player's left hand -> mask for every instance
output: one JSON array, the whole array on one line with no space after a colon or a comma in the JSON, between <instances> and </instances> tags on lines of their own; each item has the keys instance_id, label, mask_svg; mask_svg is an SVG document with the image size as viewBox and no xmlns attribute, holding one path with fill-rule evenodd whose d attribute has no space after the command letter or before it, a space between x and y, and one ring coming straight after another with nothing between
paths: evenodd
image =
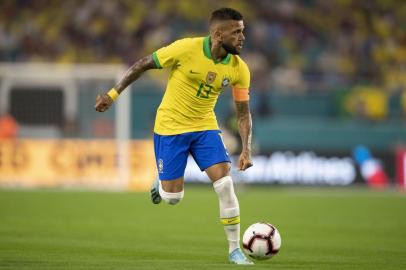
<instances>
[{"instance_id":1,"label":"player's left hand","mask_svg":"<svg viewBox=\"0 0 406 270\"><path fill-rule=\"evenodd\" d=\"M250 167L254 166L253 165L253 163L251 159L251 154L249 152L245 151L243 151L240 156L239 158L238 165L239 170L244 171Z\"/></svg>"}]
</instances>

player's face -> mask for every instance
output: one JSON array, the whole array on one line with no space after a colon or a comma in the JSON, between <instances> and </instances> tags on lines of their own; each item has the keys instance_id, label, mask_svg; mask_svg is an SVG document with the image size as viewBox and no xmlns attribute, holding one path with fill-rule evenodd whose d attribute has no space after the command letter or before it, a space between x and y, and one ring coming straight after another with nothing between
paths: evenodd
<instances>
[{"instance_id":1,"label":"player's face","mask_svg":"<svg viewBox=\"0 0 406 270\"><path fill-rule=\"evenodd\" d=\"M231 20L223 22L221 33L222 40L222 47L229 53L234 55L238 55L242 49L244 43L245 37L243 33L244 27L243 21L242 20L240 21Z\"/></svg>"}]
</instances>

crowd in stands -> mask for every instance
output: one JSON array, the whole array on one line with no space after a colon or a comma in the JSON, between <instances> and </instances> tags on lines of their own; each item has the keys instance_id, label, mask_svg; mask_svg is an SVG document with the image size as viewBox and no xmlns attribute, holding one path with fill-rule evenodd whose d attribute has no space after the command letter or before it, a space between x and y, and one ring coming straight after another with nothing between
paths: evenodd
<instances>
[{"instance_id":1,"label":"crowd in stands","mask_svg":"<svg viewBox=\"0 0 406 270\"><path fill-rule=\"evenodd\" d=\"M271 1L263 0L240 1L210 0L197 1L185 0L122 0L118 1L100 0L1 0L0 5L0 62L48 61L66 63L79 63L122 62L128 64L181 37L207 35L207 23L210 12L221 6L231 6L242 12L245 19L247 37L243 54L251 69L253 86L260 91L274 90L279 92L300 94L362 87L368 97L368 87L373 92L380 91L387 100L393 97L406 100L406 6L403 0L275 0ZM364 95L356 95L347 107L356 114L358 110L353 100ZM405 108L406 113L406 102L401 102Z\"/></svg>"}]
</instances>

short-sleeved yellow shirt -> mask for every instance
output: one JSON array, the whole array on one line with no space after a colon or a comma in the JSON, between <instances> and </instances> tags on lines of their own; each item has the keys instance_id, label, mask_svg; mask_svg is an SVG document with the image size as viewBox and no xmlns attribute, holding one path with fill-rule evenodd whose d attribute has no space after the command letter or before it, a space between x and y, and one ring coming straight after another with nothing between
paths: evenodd
<instances>
[{"instance_id":1,"label":"short-sleeved yellow shirt","mask_svg":"<svg viewBox=\"0 0 406 270\"><path fill-rule=\"evenodd\" d=\"M239 56L228 54L225 58L218 62L214 61L211 56L209 37L200 37L198 38L187 38L175 41L173 43L154 52L152 56L157 67L162 68L171 67L170 73L166 90L162 101L157 111L154 132L160 135L173 135L198 131L219 129L214 111L214 107L219 95L224 87L229 86L248 91L250 82L250 75L249 70L246 64Z\"/></svg>"}]
</instances>

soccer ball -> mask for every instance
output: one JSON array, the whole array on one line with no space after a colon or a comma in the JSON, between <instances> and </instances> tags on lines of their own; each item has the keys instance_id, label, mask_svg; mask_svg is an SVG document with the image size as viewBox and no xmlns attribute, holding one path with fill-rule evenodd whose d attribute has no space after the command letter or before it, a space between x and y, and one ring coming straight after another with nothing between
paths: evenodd
<instances>
[{"instance_id":1,"label":"soccer ball","mask_svg":"<svg viewBox=\"0 0 406 270\"><path fill-rule=\"evenodd\" d=\"M263 260L268 259L272 257L277 254L281 246L281 237L276 227L269 223L260 222L253 224L247 228L243 235L243 248L246 254L252 258L259 260Z\"/></svg>"}]
</instances>

